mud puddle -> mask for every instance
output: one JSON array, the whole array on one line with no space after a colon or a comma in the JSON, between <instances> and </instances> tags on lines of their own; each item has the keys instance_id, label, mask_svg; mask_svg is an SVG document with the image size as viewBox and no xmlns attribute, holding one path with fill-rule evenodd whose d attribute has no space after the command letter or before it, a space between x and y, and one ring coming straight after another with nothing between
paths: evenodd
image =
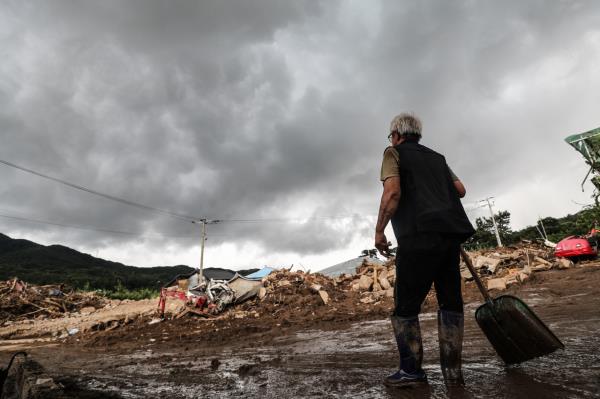
<instances>
[{"instance_id":1,"label":"mud puddle","mask_svg":"<svg viewBox=\"0 0 600 399\"><path fill-rule=\"evenodd\" d=\"M125 398L169 397L184 398L233 398L237 397L276 398L288 397L307 398L313 397L334 398L449 398L600 398L600 351L596 334L600 326L600 318L594 317L557 321L549 317L554 330L566 345L566 349L544 358L530 361L520 366L507 368L496 356L473 320L473 310L468 310L465 335L464 370L467 386L463 391L448 393L444 386L438 364L436 323L434 315L425 315L422 319L425 348L425 367L430 383L428 389L412 390L395 390L385 388L381 383L382 378L393 371L397 361L388 320L358 323L343 331L302 331L291 336L278 338L275 344L237 350L226 349L199 357L189 354L141 353L133 355L140 361L118 367L107 374L81 378L80 382L91 388L118 393ZM118 364L124 361L124 357L115 357L110 362Z\"/></svg>"}]
</instances>

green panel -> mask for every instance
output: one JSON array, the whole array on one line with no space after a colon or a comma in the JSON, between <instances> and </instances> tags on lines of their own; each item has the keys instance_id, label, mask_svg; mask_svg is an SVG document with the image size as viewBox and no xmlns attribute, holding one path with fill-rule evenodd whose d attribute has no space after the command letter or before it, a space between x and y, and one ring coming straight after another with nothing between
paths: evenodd
<instances>
[{"instance_id":1,"label":"green panel","mask_svg":"<svg viewBox=\"0 0 600 399\"><path fill-rule=\"evenodd\" d=\"M583 155L589 165L593 167L597 172L600 168L600 128L599 128L583 133L570 136L564 140Z\"/></svg>"}]
</instances>

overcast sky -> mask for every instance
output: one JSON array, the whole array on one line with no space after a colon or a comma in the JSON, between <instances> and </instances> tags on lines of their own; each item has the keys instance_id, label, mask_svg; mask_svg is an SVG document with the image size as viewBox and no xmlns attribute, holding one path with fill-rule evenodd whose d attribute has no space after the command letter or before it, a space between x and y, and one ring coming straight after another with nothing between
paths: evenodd
<instances>
[{"instance_id":1,"label":"overcast sky","mask_svg":"<svg viewBox=\"0 0 600 399\"><path fill-rule=\"evenodd\" d=\"M600 83L600 1L286 1L278 0L226 1L9 1L0 2L0 159L112 195L199 218L226 219L292 219L287 221L227 222L208 226L205 265L233 268L298 264L314 270L346 260L373 246L374 223L381 193L378 176L391 118L404 110L416 113L423 120L423 143L444 154L469 191L463 203L473 218L487 214L485 209L473 209L479 199L494 195L497 210L510 210L514 230L534 223L538 216L563 216L590 202L591 186L582 194L580 184L587 170L582 157L563 141L566 136L599 127ZM88 231L0 218L0 232L46 244L58 243L111 260L141 266L184 264L198 266L200 233L198 225L106 200L0 164L0 214L127 233L131 235Z\"/></svg>"}]
</instances>

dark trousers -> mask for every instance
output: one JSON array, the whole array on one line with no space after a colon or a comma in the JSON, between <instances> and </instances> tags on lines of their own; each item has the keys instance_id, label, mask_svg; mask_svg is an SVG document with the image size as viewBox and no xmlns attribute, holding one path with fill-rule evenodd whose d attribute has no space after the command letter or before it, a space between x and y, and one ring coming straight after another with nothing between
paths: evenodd
<instances>
[{"instance_id":1,"label":"dark trousers","mask_svg":"<svg viewBox=\"0 0 600 399\"><path fill-rule=\"evenodd\" d=\"M398 248L396 256L395 304L394 315L402 317L416 317L420 312L422 304L433 284L436 291L438 305L441 310L447 310L457 312L463 312L463 304L461 290L460 259L460 240L453 236L433 233L423 233L409 237L398 239Z\"/></svg>"}]
</instances>

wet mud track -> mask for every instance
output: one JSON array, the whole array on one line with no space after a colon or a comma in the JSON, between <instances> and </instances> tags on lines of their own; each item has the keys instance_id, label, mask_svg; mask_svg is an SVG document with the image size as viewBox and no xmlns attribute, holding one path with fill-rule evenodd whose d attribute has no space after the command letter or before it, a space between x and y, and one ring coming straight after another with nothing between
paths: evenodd
<instances>
[{"instance_id":1,"label":"wet mud track","mask_svg":"<svg viewBox=\"0 0 600 399\"><path fill-rule=\"evenodd\" d=\"M600 267L588 270L576 270L563 275L543 277L534 284L524 286L517 292L562 340L567 348L551 355L508 368L503 365L475 323L474 312L479 303L471 303L466 306L465 340L463 357L466 386L462 391L447 392L443 384L438 359L436 314L426 313L421 315L425 353L424 367L429 379L428 388L400 390L385 388L381 382L383 377L395 370L397 360L390 322L386 320L358 322L340 330L301 330L266 340L231 342L225 345L203 344L202 339L184 347L173 346L104 351L78 347L37 348L33 353L50 371L84 388L118 395L124 398L347 398L575 398L600 398Z\"/></svg>"}]
</instances>

